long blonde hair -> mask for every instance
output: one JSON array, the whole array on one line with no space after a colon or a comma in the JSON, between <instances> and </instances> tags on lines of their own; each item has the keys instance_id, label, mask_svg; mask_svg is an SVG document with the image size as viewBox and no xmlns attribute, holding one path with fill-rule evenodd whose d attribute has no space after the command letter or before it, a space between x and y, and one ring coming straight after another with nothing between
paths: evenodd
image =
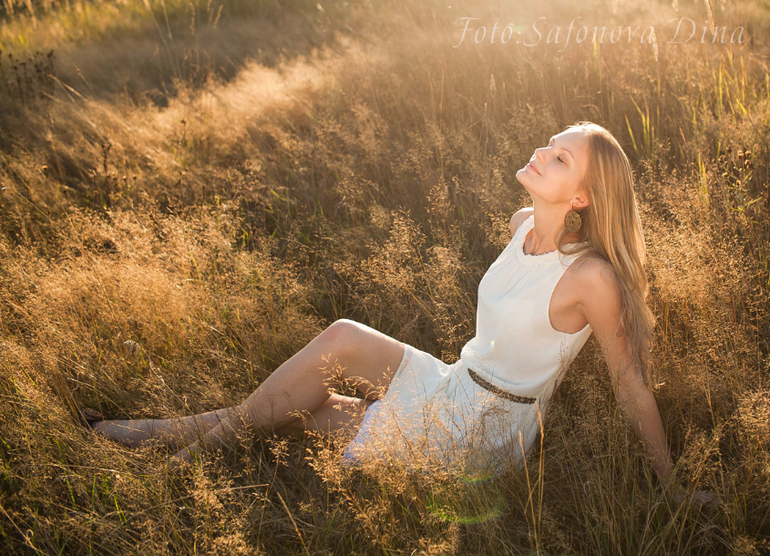
<instances>
[{"instance_id":1,"label":"long blonde hair","mask_svg":"<svg viewBox=\"0 0 770 556\"><path fill-rule=\"evenodd\" d=\"M618 142L608 130L592 122L580 121L565 129L582 128L586 135L588 150L588 161L586 171L579 187L588 193L589 203L586 207L575 208L583 220L580 232L582 245L577 244L567 252L574 254L590 253L608 262L614 270L621 295L622 309L621 322L626 338L627 346L635 364L641 369L646 386L651 387L653 380L651 350L652 333L656 320L646 302L649 286L644 266L646 259L646 247L634 189L632 170L629 160ZM567 232L563 227L557 236L557 243L561 252Z\"/></svg>"}]
</instances>

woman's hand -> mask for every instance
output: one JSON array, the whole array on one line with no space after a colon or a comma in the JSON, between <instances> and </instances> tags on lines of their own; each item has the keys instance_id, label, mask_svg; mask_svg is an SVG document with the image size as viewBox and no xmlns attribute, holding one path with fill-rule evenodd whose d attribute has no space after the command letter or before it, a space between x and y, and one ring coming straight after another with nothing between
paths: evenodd
<instances>
[{"instance_id":1,"label":"woman's hand","mask_svg":"<svg viewBox=\"0 0 770 556\"><path fill-rule=\"evenodd\" d=\"M711 508L722 507L723 503L717 494L709 491L696 490L690 495L687 490L678 485L674 485L670 490L670 495L674 502L678 507L690 498L692 504L701 507L706 507Z\"/></svg>"}]
</instances>

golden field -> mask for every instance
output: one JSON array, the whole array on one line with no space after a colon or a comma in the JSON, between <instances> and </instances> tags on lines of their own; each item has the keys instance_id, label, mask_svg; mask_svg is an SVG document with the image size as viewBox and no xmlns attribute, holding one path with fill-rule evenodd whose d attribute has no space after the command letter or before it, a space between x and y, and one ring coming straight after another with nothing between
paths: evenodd
<instances>
[{"instance_id":1,"label":"golden field","mask_svg":"<svg viewBox=\"0 0 770 556\"><path fill-rule=\"evenodd\" d=\"M517 3L444 0L215 0L3 1L0 34L0 552L10 554L762 554L770 550L770 267L770 78L768 74L770 3L707 0L660 3L546 1ZM474 333L477 282L510 239L508 220L531 201L514 174L549 137L579 119L597 122L615 134L632 160L648 249L649 302L657 318L655 346L656 395L682 486L716 491L725 504L716 510L668 501L613 397L601 351L592 337L572 365L546 413L542 441L525 470L513 469L482 483L466 483L378 468L351 472L339 464L344 437L287 440L254 433L226 451L209 455L184 476L165 473L166 450L132 450L89 433L77 420L80 406L98 407L109 419L187 415L238 403L276 368L337 318L354 319L452 363ZM575 25L640 28L605 42L547 34ZM693 20L693 39L677 40L675 18ZM528 37L527 44L501 40L506 25ZM145 347L138 358L124 348L129 339ZM474 34L462 35L463 17L473 17ZM727 29L715 42L712 26Z\"/></svg>"}]
</instances>

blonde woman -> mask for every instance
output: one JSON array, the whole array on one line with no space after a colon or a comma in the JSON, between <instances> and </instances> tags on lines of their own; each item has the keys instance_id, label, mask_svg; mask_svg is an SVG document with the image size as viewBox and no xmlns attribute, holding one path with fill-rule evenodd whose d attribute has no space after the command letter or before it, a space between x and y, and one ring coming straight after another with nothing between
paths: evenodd
<instances>
[{"instance_id":1,"label":"blonde woman","mask_svg":"<svg viewBox=\"0 0 770 556\"><path fill-rule=\"evenodd\" d=\"M131 447L156 439L190 443L170 460L174 466L191 461L205 448L221 448L245 426L253 425L269 432L287 433L321 429L327 431L358 425L353 409L366 410L362 424L343 455L350 464L373 458L385 461L408 458L424 463L434 456L448 464L470 456L499 465L507 458L522 460L537 436L541 417L561 376L593 332L605 356L617 400L649 454L659 478L682 500L684 491L670 482L673 468L660 415L650 387L650 342L655 319L646 303L645 243L634 192L631 165L617 140L603 127L583 121L552 137L547 146L537 149L516 177L532 197L532 206L520 210L509 220L512 239L479 283L476 335L463 347L459 361L451 365L360 323L345 319L336 321L279 367L239 406L182 418L157 420L103 421L95 414L84 415L94 429ZM365 398L347 397L328 392L328 377L320 370L326 361L336 361L342 369L341 378L358 381ZM696 492L695 499L701 503L716 500L712 493ZM385 393L379 401L370 399L375 389Z\"/></svg>"}]
</instances>

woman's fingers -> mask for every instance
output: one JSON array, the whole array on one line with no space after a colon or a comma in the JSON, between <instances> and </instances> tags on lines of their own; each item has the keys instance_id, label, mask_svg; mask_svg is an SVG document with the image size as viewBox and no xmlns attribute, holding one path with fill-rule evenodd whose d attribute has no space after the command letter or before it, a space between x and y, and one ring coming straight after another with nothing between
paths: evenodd
<instances>
[{"instance_id":1,"label":"woman's fingers","mask_svg":"<svg viewBox=\"0 0 770 556\"><path fill-rule=\"evenodd\" d=\"M706 491L695 491L693 498L698 503L705 506L710 507L722 507L723 503L717 494L712 492Z\"/></svg>"},{"instance_id":2,"label":"woman's fingers","mask_svg":"<svg viewBox=\"0 0 770 556\"><path fill-rule=\"evenodd\" d=\"M703 506L711 508L722 507L723 503L717 494L709 491L696 490L690 495L686 490L681 487L676 487L673 493L672 498L677 505L680 505L689 499L694 505Z\"/></svg>"}]
</instances>

